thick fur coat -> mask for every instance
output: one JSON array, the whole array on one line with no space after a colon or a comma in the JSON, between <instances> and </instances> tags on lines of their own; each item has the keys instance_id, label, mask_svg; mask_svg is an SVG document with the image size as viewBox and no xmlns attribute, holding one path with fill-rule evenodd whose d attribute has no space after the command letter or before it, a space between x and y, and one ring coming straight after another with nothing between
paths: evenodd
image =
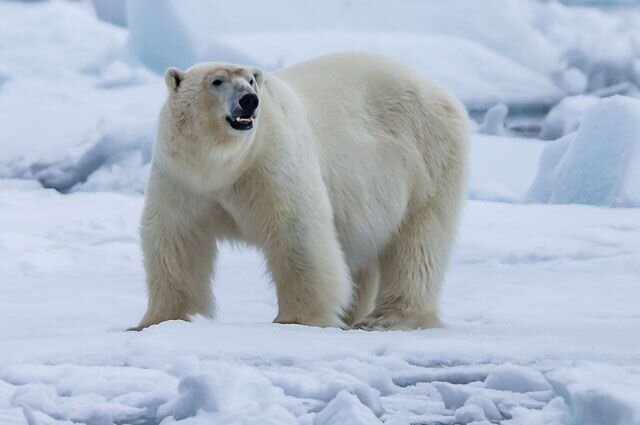
<instances>
[{"instance_id":1,"label":"thick fur coat","mask_svg":"<svg viewBox=\"0 0 640 425\"><path fill-rule=\"evenodd\" d=\"M275 322L327 326L353 326L368 329L409 329L439 326L438 299L455 235L465 189L468 142L467 112L447 91L416 70L386 58L362 53L346 53L326 56L273 73L236 65L211 63L196 65L185 72L170 68L165 75L169 94L161 114L142 221L142 241L149 297L148 310L137 329L171 319L186 319L193 314L212 315L214 305L210 287L218 244L224 240L239 241L258 247L264 254L271 277L276 285L279 311ZM254 93L260 101L252 116L237 114L239 98Z\"/></svg>"}]
</instances>

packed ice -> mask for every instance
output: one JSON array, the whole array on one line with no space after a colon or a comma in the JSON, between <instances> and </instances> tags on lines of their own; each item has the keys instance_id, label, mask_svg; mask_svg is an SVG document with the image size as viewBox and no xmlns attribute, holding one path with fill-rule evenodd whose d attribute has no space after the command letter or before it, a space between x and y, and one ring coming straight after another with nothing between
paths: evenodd
<instances>
[{"instance_id":1,"label":"packed ice","mask_svg":"<svg viewBox=\"0 0 640 425\"><path fill-rule=\"evenodd\" d=\"M640 101L629 97L614 96L600 101L586 112L582 123L576 132L547 144L541 155L538 173L529 191L528 199L535 202L564 203L576 203L596 205L636 207L640 205Z\"/></svg>"}]
</instances>

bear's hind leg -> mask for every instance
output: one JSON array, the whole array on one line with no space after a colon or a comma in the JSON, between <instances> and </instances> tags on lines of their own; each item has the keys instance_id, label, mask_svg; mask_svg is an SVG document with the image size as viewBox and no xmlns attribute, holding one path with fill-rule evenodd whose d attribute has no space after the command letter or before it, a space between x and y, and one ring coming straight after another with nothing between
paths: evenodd
<instances>
[{"instance_id":1,"label":"bear's hind leg","mask_svg":"<svg viewBox=\"0 0 640 425\"><path fill-rule=\"evenodd\" d=\"M276 260L274 255L267 254L267 261L276 285L278 301L278 314L273 322L284 324L299 324L324 327L345 327L342 318L345 310L351 301L352 283L338 247L337 242L332 242L333 247L318 248L318 252L304 256L298 256L287 253Z\"/></svg>"},{"instance_id":2,"label":"bear's hind leg","mask_svg":"<svg viewBox=\"0 0 640 425\"><path fill-rule=\"evenodd\" d=\"M276 286L278 301L278 314L274 321L276 323L292 323L324 327L345 327L342 319L344 312L351 302L353 285L338 242L333 231L331 221L327 218L325 223L311 223L306 230L302 224L295 229L290 229L273 232L273 239L265 253L268 265ZM294 238L286 236L301 232Z\"/></svg>"},{"instance_id":3,"label":"bear's hind leg","mask_svg":"<svg viewBox=\"0 0 640 425\"><path fill-rule=\"evenodd\" d=\"M398 232L386 247L380 256L380 288L374 311L354 326L363 329L409 329L438 327L441 325L438 315L438 300L444 273L448 260L456 225L455 214L449 214L437 205L426 205L406 217Z\"/></svg>"}]
</instances>

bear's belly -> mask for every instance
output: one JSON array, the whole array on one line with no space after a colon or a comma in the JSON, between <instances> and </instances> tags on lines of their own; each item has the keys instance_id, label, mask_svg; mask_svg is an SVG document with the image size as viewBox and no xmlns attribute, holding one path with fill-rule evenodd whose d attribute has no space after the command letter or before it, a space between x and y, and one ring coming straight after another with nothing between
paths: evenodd
<instances>
[{"instance_id":1,"label":"bear's belly","mask_svg":"<svg viewBox=\"0 0 640 425\"><path fill-rule=\"evenodd\" d=\"M370 179L364 183L349 185L344 182L349 180L343 177L340 189L328 187L334 215L334 221L339 240L344 253L347 264L353 272L372 264L393 236L404 219L409 197L409 191L406 183L398 182L394 185L390 185L378 176Z\"/></svg>"}]
</instances>

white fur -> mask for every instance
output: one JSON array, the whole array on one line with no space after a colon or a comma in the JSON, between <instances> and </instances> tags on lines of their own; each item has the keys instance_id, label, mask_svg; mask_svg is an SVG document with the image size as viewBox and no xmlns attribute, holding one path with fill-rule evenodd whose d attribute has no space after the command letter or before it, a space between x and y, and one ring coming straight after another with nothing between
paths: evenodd
<instances>
[{"instance_id":1,"label":"white fur","mask_svg":"<svg viewBox=\"0 0 640 425\"><path fill-rule=\"evenodd\" d=\"M463 197L467 160L468 134L466 113L460 103L442 88L409 66L362 52L322 57L272 74L234 65L214 63L200 64L183 73L172 68L166 75L170 94L162 112L142 222L142 240L149 293L149 308L138 329L169 319L186 319L193 314L212 314L213 302L209 286L218 241L242 241L262 249L277 289L279 310L275 322L344 327L344 321L357 327L403 329L438 326L438 297L454 237ZM237 92L256 91L261 102L253 130L241 132L232 129L224 119ZM211 79L222 72L226 77L224 89L211 89ZM258 82L250 87L247 82L253 74Z\"/></svg>"}]
</instances>

